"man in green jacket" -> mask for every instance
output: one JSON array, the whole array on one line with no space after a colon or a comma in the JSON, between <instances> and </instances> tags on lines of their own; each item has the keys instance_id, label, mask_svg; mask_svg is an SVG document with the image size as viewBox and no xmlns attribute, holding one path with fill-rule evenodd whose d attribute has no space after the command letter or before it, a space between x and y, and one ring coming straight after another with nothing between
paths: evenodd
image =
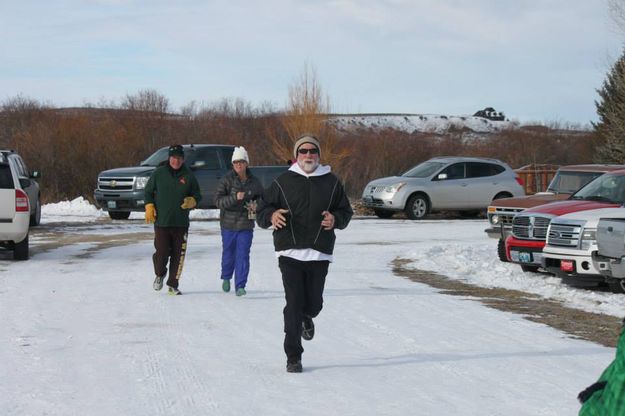
<instances>
[{"instance_id":1,"label":"man in green jacket","mask_svg":"<svg viewBox=\"0 0 625 416\"><path fill-rule=\"evenodd\" d=\"M162 289L164 277L167 273L167 265L169 261L169 277L167 281L170 295L182 295L178 288L186 251L189 222L189 211L195 207L201 198L199 185L193 173L184 163L184 148L180 145L170 145L168 153L168 162L154 171L149 179L145 189L145 217L146 223L154 223L155 236L154 240L155 252L153 256L154 269L156 276L152 287L157 291Z\"/></svg>"},{"instance_id":2,"label":"man in green jacket","mask_svg":"<svg viewBox=\"0 0 625 416\"><path fill-rule=\"evenodd\" d=\"M620 416L625 414L625 326L624 324L617 345L616 354L615 358L612 362L602 373L598 381L579 394L578 399L583 403L578 416Z\"/></svg>"}]
</instances>

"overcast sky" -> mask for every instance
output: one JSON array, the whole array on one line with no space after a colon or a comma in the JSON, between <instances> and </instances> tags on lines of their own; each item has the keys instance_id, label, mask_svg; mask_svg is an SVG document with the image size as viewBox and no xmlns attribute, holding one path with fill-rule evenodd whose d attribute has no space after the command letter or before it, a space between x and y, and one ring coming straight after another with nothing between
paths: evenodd
<instances>
[{"instance_id":1,"label":"overcast sky","mask_svg":"<svg viewBox=\"0 0 625 416\"><path fill-rule=\"evenodd\" d=\"M621 52L623 36L611 21L605 0L269 0L259 1L221 0L83 0L33 1L0 0L0 101L19 94L60 107L78 106L103 100L120 102L125 95L152 88L166 96L175 111L191 102L212 103L224 98L241 98L256 106L269 101L278 109L287 105L288 87L296 81L308 63L314 67L324 92L328 95L334 112L417 113L467 115L490 105L515 120L585 124L596 119L594 101L607 71Z\"/></svg>"}]
</instances>

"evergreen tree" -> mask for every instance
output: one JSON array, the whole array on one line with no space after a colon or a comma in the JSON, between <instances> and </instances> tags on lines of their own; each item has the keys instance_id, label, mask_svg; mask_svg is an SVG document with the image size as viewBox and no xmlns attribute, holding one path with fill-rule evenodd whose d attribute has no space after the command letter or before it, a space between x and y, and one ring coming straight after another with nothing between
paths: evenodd
<instances>
[{"instance_id":1,"label":"evergreen tree","mask_svg":"<svg viewBox=\"0 0 625 416\"><path fill-rule=\"evenodd\" d=\"M625 51L614 64L603 83L602 89L596 91L599 93L599 100L595 102L599 119L598 123L593 123L594 128L603 143L597 147L595 157L595 162L600 163L625 163Z\"/></svg>"}]
</instances>

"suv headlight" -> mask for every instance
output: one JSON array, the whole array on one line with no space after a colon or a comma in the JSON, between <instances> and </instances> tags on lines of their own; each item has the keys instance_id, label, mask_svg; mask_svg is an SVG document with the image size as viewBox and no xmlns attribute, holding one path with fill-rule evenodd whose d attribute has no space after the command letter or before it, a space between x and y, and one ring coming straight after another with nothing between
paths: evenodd
<instances>
[{"instance_id":1,"label":"suv headlight","mask_svg":"<svg viewBox=\"0 0 625 416\"><path fill-rule=\"evenodd\" d=\"M385 192L390 193L395 193L399 191L406 183L405 182L401 182L399 183L388 186L387 185L384 189Z\"/></svg>"},{"instance_id":2,"label":"suv headlight","mask_svg":"<svg viewBox=\"0 0 625 416\"><path fill-rule=\"evenodd\" d=\"M499 215L495 214L494 214L489 217L489 219L491 224L494 225L498 225L500 221Z\"/></svg>"},{"instance_id":3,"label":"suv headlight","mask_svg":"<svg viewBox=\"0 0 625 416\"><path fill-rule=\"evenodd\" d=\"M581 240L581 249L584 250L588 250L590 249L592 245L596 244L596 229L584 229L582 233Z\"/></svg>"},{"instance_id":4,"label":"suv headlight","mask_svg":"<svg viewBox=\"0 0 625 416\"><path fill-rule=\"evenodd\" d=\"M137 177L136 179L135 188L138 189L144 189L149 179L149 177Z\"/></svg>"}]
</instances>

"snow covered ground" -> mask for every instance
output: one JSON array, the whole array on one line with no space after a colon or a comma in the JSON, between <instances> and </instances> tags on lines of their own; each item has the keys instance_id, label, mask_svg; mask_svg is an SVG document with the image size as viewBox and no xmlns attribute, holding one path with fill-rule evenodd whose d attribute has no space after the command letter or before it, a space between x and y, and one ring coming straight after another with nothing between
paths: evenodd
<instances>
[{"instance_id":1,"label":"snow covered ground","mask_svg":"<svg viewBox=\"0 0 625 416\"><path fill-rule=\"evenodd\" d=\"M388 265L395 257L410 258L413 266L485 286L514 288L565 301L569 306L620 316L625 312L623 296L565 288L554 278L522 273L518 267L496 261L496 242L485 237L485 220L422 221L355 219L346 230L338 232L336 260L330 267L323 310L317 319L315 340L304 343L304 374L286 374L282 328L283 292L269 231L256 229L247 297L221 292L219 276L220 242L218 222L202 220L216 216L216 211L197 211L191 225L187 258L180 288L185 294L176 298L153 290L151 226L145 225L137 213L128 221L114 221L82 200L43 206L43 224L65 222L64 233L81 235L78 243L35 254L28 262L0 261L0 358L3 370L0 379L0 415L387 415L572 415L580 408L575 398L579 391L593 382L614 356L614 349L575 339L542 324L525 321L521 316L490 309L468 298L440 295L436 289L395 276ZM135 235L137 241L117 247L100 243ZM31 241L35 250L45 237L41 234Z\"/></svg>"}]
</instances>

